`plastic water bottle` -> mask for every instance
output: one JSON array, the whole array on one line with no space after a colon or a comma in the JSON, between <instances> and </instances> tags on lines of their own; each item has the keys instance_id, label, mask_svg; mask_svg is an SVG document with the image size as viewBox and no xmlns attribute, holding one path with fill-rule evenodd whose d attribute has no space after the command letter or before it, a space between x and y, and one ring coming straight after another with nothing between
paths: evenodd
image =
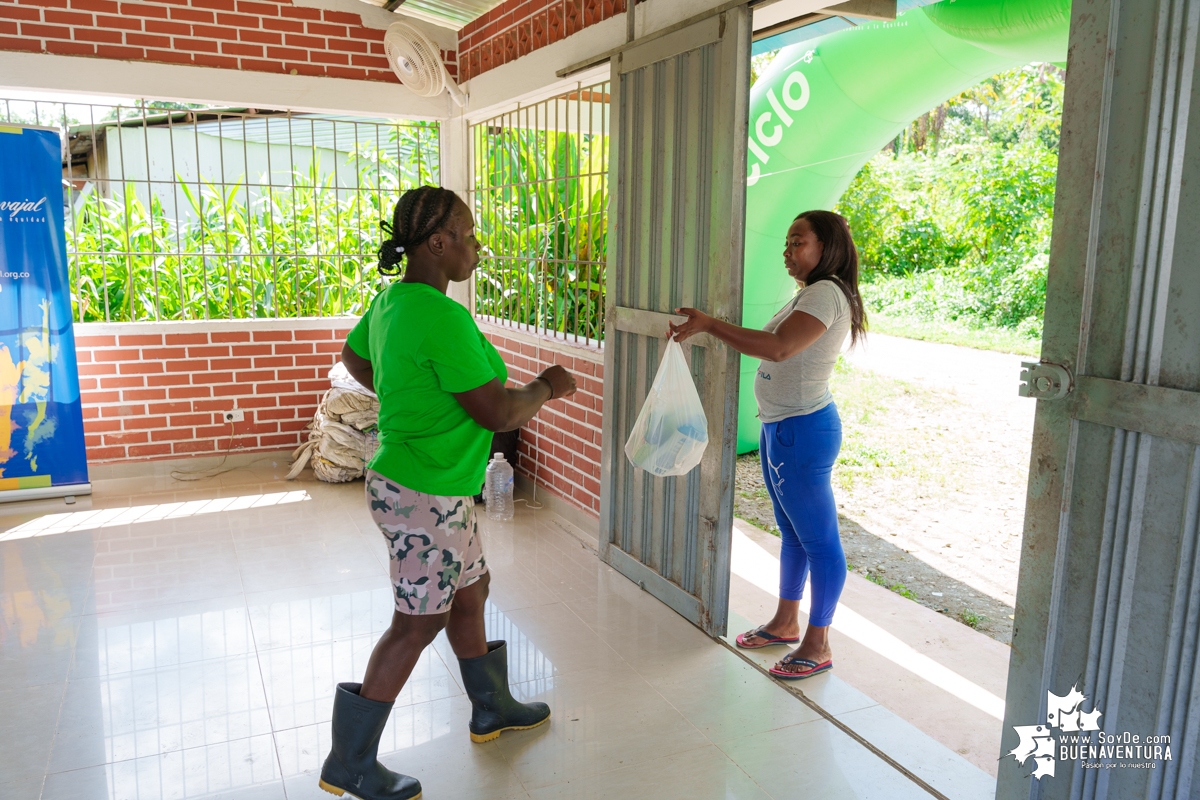
<instances>
[{"instance_id":1,"label":"plastic water bottle","mask_svg":"<svg viewBox=\"0 0 1200 800\"><path fill-rule=\"evenodd\" d=\"M487 466L485 484L485 498L487 517L492 520L509 521L514 518L514 472L512 466L507 463L503 453L497 452Z\"/></svg>"}]
</instances>

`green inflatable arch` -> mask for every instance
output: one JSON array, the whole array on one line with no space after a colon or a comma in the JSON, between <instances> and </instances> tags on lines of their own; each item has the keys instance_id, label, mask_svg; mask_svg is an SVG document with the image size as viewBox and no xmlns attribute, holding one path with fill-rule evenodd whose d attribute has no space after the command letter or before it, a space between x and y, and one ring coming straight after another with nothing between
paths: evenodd
<instances>
[{"instance_id":1,"label":"green inflatable arch","mask_svg":"<svg viewBox=\"0 0 1200 800\"><path fill-rule=\"evenodd\" d=\"M783 269L781 253L786 230L797 213L808 209L832 207L863 165L919 115L998 72L1035 61L1062 63L1066 60L1070 0L947 0L906 12L893 21L867 23L783 48L753 87L751 95L743 324L760 329L795 292L795 284ZM758 448L759 421L752 387L758 360L742 357L738 452L749 452Z\"/></svg>"}]
</instances>

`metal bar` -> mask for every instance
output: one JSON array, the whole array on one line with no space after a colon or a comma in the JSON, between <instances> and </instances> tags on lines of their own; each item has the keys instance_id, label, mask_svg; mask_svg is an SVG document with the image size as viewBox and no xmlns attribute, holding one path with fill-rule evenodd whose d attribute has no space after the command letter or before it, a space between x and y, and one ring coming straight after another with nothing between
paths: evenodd
<instances>
[{"instance_id":1,"label":"metal bar","mask_svg":"<svg viewBox=\"0 0 1200 800\"><path fill-rule=\"evenodd\" d=\"M1067 398L1071 405L1071 416L1077 419L1127 431L1134 431L1158 437L1200 444L1200 393L1158 386L1125 382L1090 376L1078 376L1075 380L1075 389Z\"/></svg>"}]
</instances>

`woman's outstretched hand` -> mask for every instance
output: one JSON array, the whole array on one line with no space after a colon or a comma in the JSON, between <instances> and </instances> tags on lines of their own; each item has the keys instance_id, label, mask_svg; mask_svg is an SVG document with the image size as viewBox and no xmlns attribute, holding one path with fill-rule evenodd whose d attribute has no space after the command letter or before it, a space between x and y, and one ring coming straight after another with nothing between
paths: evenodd
<instances>
[{"instance_id":1,"label":"woman's outstretched hand","mask_svg":"<svg viewBox=\"0 0 1200 800\"><path fill-rule=\"evenodd\" d=\"M682 342L696 334L709 332L713 318L696 309L686 307L677 309L675 313L689 317L686 321L679 323L668 322L669 330L667 338Z\"/></svg>"},{"instance_id":2,"label":"woman's outstretched hand","mask_svg":"<svg viewBox=\"0 0 1200 800\"><path fill-rule=\"evenodd\" d=\"M553 391L552 398L557 399L572 396L576 391L576 378L564 368L558 365L552 365L539 373L538 378L544 379L550 383Z\"/></svg>"}]
</instances>

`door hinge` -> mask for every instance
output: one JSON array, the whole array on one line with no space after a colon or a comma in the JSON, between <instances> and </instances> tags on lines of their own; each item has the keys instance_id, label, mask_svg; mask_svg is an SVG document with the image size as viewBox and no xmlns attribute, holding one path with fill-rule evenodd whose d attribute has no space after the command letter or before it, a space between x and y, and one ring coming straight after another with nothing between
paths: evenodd
<instances>
[{"instance_id":1,"label":"door hinge","mask_svg":"<svg viewBox=\"0 0 1200 800\"><path fill-rule=\"evenodd\" d=\"M1022 369L1020 377L1019 396L1050 400L1062 399L1074 388L1071 373L1067 367L1057 364L1045 362L1022 362Z\"/></svg>"}]
</instances>

